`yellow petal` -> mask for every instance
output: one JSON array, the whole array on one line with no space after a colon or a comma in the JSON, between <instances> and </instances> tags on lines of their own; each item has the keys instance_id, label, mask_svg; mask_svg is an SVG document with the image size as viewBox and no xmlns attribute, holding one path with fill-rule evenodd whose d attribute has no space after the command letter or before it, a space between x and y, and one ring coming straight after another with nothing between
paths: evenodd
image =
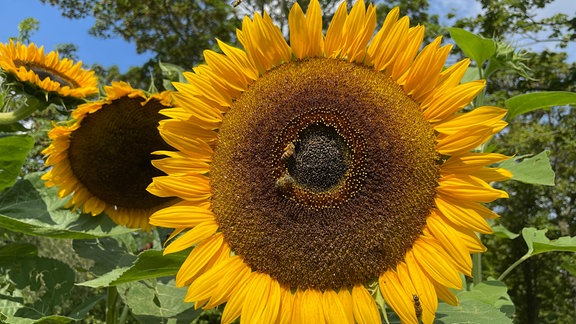
<instances>
[{"instance_id":1,"label":"yellow petal","mask_svg":"<svg viewBox=\"0 0 576 324\"><path fill-rule=\"evenodd\" d=\"M371 61L374 65L374 61L373 61L377 54L380 54L381 50L381 46L385 46L387 38L391 30L393 25L397 22L399 15L399 9L397 6L388 12L384 22L381 28L375 35L368 46L367 54ZM379 68L375 67L376 70L380 70Z\"/></svg>"},{"instance_id":2,"label":"yellow petal","mask_svg":"<svg viewBox=\"0 0 576 324\"><path fill-rule=\"evenodd\" d=\"M408 292L404 289L404 281L407 278L400 278L397 272L393 270L388 270L379 277L379 286L383 296L388 304L391 306L394 311L401 319L402 323L411 324L416 324L418 323L413 302L412 303L413 298L412 294Z\"/></svg>"},{"instance_id":3,"label":"yellow petal","mask_svg":"<svg viewBox=\"0 0 576 324\"><path fill-rule=\"evenodd\" d=\"M350 323L355 323L354 318L353 307L352 296L348 289L347 288L343 288L338 292L338 296L343 306L344 311L346 315L347 322Z\"/></svg>"},{"instance_id":4,"label":"yellow petal","mask_svg":"<svg viewBox=\"0 0 576 324\"><path fill-rule=\"evenodd\" d=\"M353 322L349 322L348 319L349 319L347 315L343 305L337 293L334 290L328 289L322 293L322 303L323 307L324 315L326 319L327 323L342 324L354 324Z\"/></svg>"},{"instance_id":5,"label":"yellow petal","mask_svg":"<svg viewBox=\"0 0 576 324\"><path fill-rule=\"evenodd\" d=\"M303 308L303 292L302 290L298 288L295 292L294 296L293 297L292 311L291 316L293 323L298 324L302 323L303 324L307 323L307 320L303 321L303 314L302 316L303 311L302 306Z\"/></svg>"},{"instance_id":6,"label":"yellow petal","mask_svg":"<svg viewBox=\"0 0 576 324\"><path fill-rule=\"evenodd\" d=\"M507 114L508 110L495 107L480 107L475 109L470 112L455 115L446 120L434 125L435 130L440 133L450 135L472 126L498 126L502 123L502 119Z\"/></svg>"},{"instance_id":7,"label":"yellow petal","mask_svg":"<svg viewBox=\"0 0 576 324\"><path fill-rule=\"evenodd\" d=\"M277 319L277 323L282 324L288 324L292 323L292 313L294 298L289 287L281 287L281 300L280 311Z\"/></svg>"},{"instance_id":8,"label":"yellow petal","mask_svg":"<svg viewBox=\"0 0 576 324\"><path fill-rule=\"evenodd\" d=\"M484 202L490 202L500 198L508 198L508 194L504 191L493 188L481 179L467 175L454 175L452 176L444 177L440 178L437 190L438 193L458 200L459 199L467 201Z\"/></svg>"},{"instance_id":9,"label":"yellow petal","mask_svg":"<svg viewBox=\"0 0 576 324\"><path fill-rule=\"evenodd\" d=\"M320 6L317 0L315 0L310 2L307 12L305 17L300 7L296 2L290 12L289 17L290 43L295 56L299 59L310 56L314 57L321 56L323 52L324 42L322 31L322 15Z\"/></svg>"},{"instance_id":10,"label":"yellow petal","mask_svg":"<svg viewBox=\"0 0 576 324\"><path fill-rule=\"evenodd\" d=\"M248 290L252 284L257 274L256 272L251 272L253 273L248 274L246 278L240 286L234 291L226 305L222 314L221 323L227 324L230 323L240 316L244 303L245 303Z\"/></svg>"},{"instance_id":11,"label":"yellow petal","mask_svg":"<svg viewBox=\"0 0 576 324\"><path fill-rule=\"evenodd\" d=\"M298 59L304 58L307 54L308 35L307 30L306 22L303 11L298 3L295 3L290 10L288 19L290 35L290 44L293 51L295 55Z\"/></svg>"},{"instance_id":12,"label":"yellow petal","mask_svg":"<svg viewBox=\"0 0 576 324\"><path fill-rule=\"evenodd\" d=\"M325 51L326 57L330 57L330 58L339 56L342 49L342 44L344 43L343 30L344 25L348 15L346 6L346 2L342 2L339 6L334 15L331 22L328 27L326 34L325 43Z\"/></svg>"},{"instance_id":13,"label":"yellow petal","mask_svg":"<svg viewBox=\"0 0 576 324\"><path fill-rule=\"evenodd\" d=\"M451 260L451 258L437 242L423 236L421 236L414 244L413 252L416 260L420 266L424 269L429 276L441 284L448 287L461 289L462 285L461 279Z\"/></svg>"},{"instance_id":14,"label":"yellow petal","mask_svg":"<svg viewBox=\"0 0 576 324\"><path fill-rule=\"evenodd\" d=\"M176 276L176 285L179 287L189 285L192 281L216 254L223 244L223 234L218 233L202 242L192 250L182 265Z\"/></svg>"},{"instance_id":15,"label":"yellow petal","mask_svg":"<svg viewBox=\"0 0 576 324\"><path fill-rule=\"evenodd\" d=\"M510 179L514 176L509 170L502 168L485 168L469 174L480 179L486 182L502 181Z\"/></svg>"},{"instance_id":16,"label":"yellow petal","mask_svg":"<svg viewBox=\"0 0 576 324\"><path fill-rule=\"evenodd\" d=\"M378 309L374 300L367 290L363 285L357 285L352 288L352 306L354 317L357 323L361 324L365 324L376 323L380 322L380 317Z\"/></svg>"},{"instance_id":17,"label":"yellow petal","mask_svg":"<svg viewBox=\"0 0 576 324\"><path fill-rule=\"evenodd\" d=\"M455 230L448 225L439 217L433 212L434 218L431 214L427 219L427 229L430 233L446 251L452 258L458 270L468 276L471 276L472 262L469 252L456 236Z\"/></svg>"},{"instance_id":18,"label":"yellow petal","mask_svg":"<svg viewBox=\"0 0 576 324\"><path fill-rule=\"evenodd\" d=\"M278 315L280 304L280 287L277 281L266 274L261 273L257 273L253 278L252 282L247 287L245 301L243 305L241 314L242 320L248 323L259 323L266 324L275 322Z\"/></svg>"},{"instance_id":19,"label":"yellow petal","mask_svg":"<svg viewBox=\"0 0 576 324\"><path fill-rule=\"evenodd\" d=\"M433 280L432 281L432 282L436 290L436 293L439 299L440 299L446 303L453 306L458 306L459 304L457 297L446 287L439 283Z\"/></svg>"},{"instance_id":20,"label":"yellow petal","mask_svg":"<svg viewBox=\"0 0 576 324\"><path fill-rule=\"evenodd\" d=\"M443 47L439 48L441 37L437 37L433 42L426 46L424 48L418 55L410 68L407 72L405 78L403 76L397 81L404 86L406 93L413 96L416 101L422 102L426 97L434 88L440 76L440 73L443 67L447 57L451 49L451 45L447 45Z\"/></svg>"},{"instance_id":21,"label":"yellow petal","mask_svg":"<svg viewBox=\"0 0 576 324\"><path fill-rule=\"evenodd\" d=\"M215 289L211 292L212 296L206 306L207 307L214 307L230 299L230 297L238 288L249 275L251 273L251 269L239 258L231 257L236 260L231 264L227 270L223 275L221 280L217 282L212 282L217 284ZM199 277L194 283L200 280ZM210 280L207 277L206 280Z\"/></svg>"},{"instance_id":22,"label":"yellow petal","mask_svg":"<svg viewBox=\"0 0 576 324\"><path fill-rule=\"evenodd\" d=\"M343 57L347 57L349 62L361 62L365 59L367 45L374 32L376 25L375 7L371 4L366 8L363 0L360 0L355 3L347 18L343 29L344 29L345 44L342 53Z\"/></svg>"},{"instance_id":23,"label":"yellow petal","mask_svg":"<svg viewBox=\"0 0 576 324\"><path fill-rule=\"evenodd\" d=\"M425 108L423 113L424 117L432 123L440 122L466 106L485 88L485 80L476 80L464 84L460 84L442 90L436 89L434 94L430 96L423 102L422 107Z\"/></svg>"},{"instance_id":24,"label":"yellow petal","mask_svg":"<svg viewBox=\"0 0 576 324\"><path fill-rule=\"evenodd\" d=\"M186 174L184 175L176 175L155 177L147 189L151 193L160 197L178 197L190 201L207 201L211 195L211 189L208 177L200 174Z\"/></svg>"},{"instance_id":25,"label":"yellow petal","mask_svg":"<svg viewBox=\"0 0 576 324\"><path fill-rule=\"evenodd\" d=\"M176 120L162 120L159 124L158 128L164 140L170 145L188 156L197 160L211 162L213 152L208 142L216 140L216 132L209 130L205 130L194 126L193 124Z\"/></svg>"},{"instance_id":26,"label":"yellow petal","mask_svg":"<svg viewBox=\"0 0 576 324\"><path fill-rule=\"evenodd\" d=\"M238 70L245 74L249 80L254 80L258 79L258 72L255 67L250 61L246 53L240 49L229 45L217 39L218 45L224 54L230 59L231 63L235 65Z\"/></svg>"},{"instance_id":27,"label":"yellow petal","mask_svg":"<svg viewBox=\"0 0 576 324\"><path fill-rule=\"evenodd\" d=\"M210 308L219 304L212 301L217 299L215 296L221 297L226 296L219 301L221 303L227 300L232 292L236 289L239 283L250 273L250 269L244 265L240 257L234 256L218 264L201 275L193 282L189 286L185 300L187 302L195 302L199 300L211 299L211 305L205 308Z\"/></svg>"},{"instance_id":28,"label":"yellow petal","mask_svg":"<svg viewBox=\"0 0 576 324\"><path fill-rule=\"evenodd\" d=\"M453 156L448 159L442 166L441 171L444 174L457 173L466 174L480 170L486 166L503 161L504 161L510 158L506 155L494 153L474 153L470 152L465 154Z\"/></svg>"},{"instance_id":29,"label":"yellow petal","mask_svg":"<svg viewBox=\"0 0 576 324\"><path fill-rule=\"evenodd\" d=\"M471 126L458 132L448 135L442 135L438 136L437 151L442 154L451 155L460 154L475 149L505 127L506 123L502 121L497 127L486 126L482 125Z\"/></svg>"},{"instance_id":30,"label":"yellow petal","mask_svg":"<svg viewBox=\"0 0 576 324\"><path fill-rule=\"evenodd\" d=\"M181 202L157 211L150 218L150 223L153 225L170 228L188 227L192 227L207 221L214 220L215 216L211 210L193 204L189 202Z\"/></svg>"},{"instance_id":31,"label":"yellow petal","mask_svg":"<svg viewBox=\"0 0 576 324\"><path fill-rule=\"evenodd\" d=\"M201 241L209 237L215 233L219 226L214 219L196 225L193 229L188 231L172 243L164 250L164 254L168 254L178 252L195 245Z\"/></svg>"},{"instance_id":32,"label":"yellow petal","mask_svg":"<svg viewBox=\"0 0 576 324\"><path fill-rule=\"evenodd\" d=\"M322 292L314 289L305 289L302 294L300 304L300 317L302 323L316 323L321 324L326 322L324 315L322 300Z\"/></svg>"},{"instance_id":33,"label":"yellow petal","mask_svg":"<svg viewBox=\"0 0 576 324\"><path fill-rule=\"evenodd\" d=\"M436 292L430 278L425 273L425 272L417 262L412 251L409 251L405 257L406 269L412 281L415 291L413 294L412 299L413 304L415 304L414 295L419 298L422 310L422 321L425 323L433 323L438 304Z\"/></svg>"}]
</instances>

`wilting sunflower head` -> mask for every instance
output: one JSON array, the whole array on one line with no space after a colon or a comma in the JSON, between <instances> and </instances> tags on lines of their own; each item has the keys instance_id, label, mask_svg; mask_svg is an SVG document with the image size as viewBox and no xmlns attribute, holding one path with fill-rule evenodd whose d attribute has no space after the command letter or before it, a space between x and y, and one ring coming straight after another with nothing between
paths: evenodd
<instances>
[{"instance_id":1,"label":"wilting sunflower head","mask_svg":"<svg viewBox=\"0 0 576 324\"><path fill-rule=\"evenodd\" d=\"M46 165L53 167L43 176L47 186L59 186L59 196L64 197L71 194L70 206L81 207L83 212L97 215L104 212L118 224L136 228L149 229L148 219L152 212L169 204L172 199L156 197L145 190L151 182L153 177L165 174L153 167L151 161L159 156L150 153L171 148L160 136L157 129L159 121L165 117L159 114L160 109L172 107L172 98L169 92L147 95L143 91L133 89L127 83L119 82L105 88L107 97L99 101L87 103L80 106L73 112L71 124L66 126L56 126L48 133L53 143L42 152L47 155Z\"/></svg>"},{"instance_id":2,"label":"wilting sunflower head","mask_svg":"<svg viewBox=\"0 0 576 324\"><path fill-rule=\"evenodd\" d=\"M451 46L440 46L440 37L419 52L425 28L409 26L408 17L399 18L398 8L391 11L377 34L375 8L359 0L348 14L345 2L338 8L325 36L322 32L321 10L318 1L311 1L305 15L296 3L289 14L290 47L268 15L245 18L237 35L245 51L220 43L222 54L206 50L206 63L185 74L188 84L176 84L176 107L162 112L170 118L160 121L160 135L178 151L152 163L168 175L155 178L147 190L161 197L179 196L183 201L152 214L151 224L177 229L178 238L165 249L166 254L196 245L177 274L177 285L190 287L185 300L207 309L226 302L222 320L227 323L240 316L243 322L322 323L326 322L373 323L381 321L370 287L378 287L388 303L406 323L433 322L438 298L454 305L458 301L448 288L461 288L460 272L471 276L470 253L485 251L475 232L491 232L484 219L497 216L481 204L508 195L487 185L489 181L508 179L507 171L487 166L507 158L501 155L470 152L505 127L505 110L493 107L480 107L468 113L459 113L484 87L483 80L459 84L470 60L465 60L443 69Z\"/></svg>"},{"instance_id":3,"label":"wilting sunflower head","mask_svg":"<svg viewBox=\"0 0 576 324\"><path fill-rule=\"evenodd\" d=\"M97 85L98 81L93 71L87 71L82 68L82 63L78 61L75 65L70 59L64 58L60 59L57 52L51 52L45 55L43 46L39 48L33 43L27 46L19 43L15 43L11 40L8 44L0 44L0 68L17 80L34 86L45 93L57 93L62 97L84 98L98 92Z\"/></svg>"}]
</instances>

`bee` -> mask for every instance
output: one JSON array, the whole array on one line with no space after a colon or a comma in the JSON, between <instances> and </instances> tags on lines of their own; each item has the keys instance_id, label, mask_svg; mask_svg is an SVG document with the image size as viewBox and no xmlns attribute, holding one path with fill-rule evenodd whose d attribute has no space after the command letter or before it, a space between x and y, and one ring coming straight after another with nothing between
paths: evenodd
<instances>
[{"instance_id":1,"label":"bee","mask_svg":"<svg viewBox=\"0 0 576 324\"><path fill-rule=\"evenodd\" d=\"M292 142L290 142L284 149L284 151L282 155L281 154L281 159L282 161L286 161L291 157L294 155L295 147L294 143Z\"/></svg>"},{"instance_id":2,"label":"bee","mask_svg":"<svg viewBox=\"0 0 576 324\"><path fill-rule=\"evenodd\" d=\"M285 192L287 191L294 185L295 181L292 177L291 175L286 172L279 178L277 180L275 184L276 189L281 192Z\"/></svg>"},{"instance_id":3,"label":"bee","mask_svg":"<svg viewBox=\"0 0 576 324\"><path fill-rule=\"evenodd\" d=\"M240 5L243 1L244 0L234 0L233 5L234 9L235 8Z\"/></svg>"},{"instance_id":4,"label":"bee","mask_svg":"<svg viewBox=\"0 0 576 324\"><path fill-rule=\"evenodd\" d=\"M419 297L417 295L413 294L413 300L415 312L416 317L419 322L422 316L422 309Z\"/></svg>"}]
</instances>

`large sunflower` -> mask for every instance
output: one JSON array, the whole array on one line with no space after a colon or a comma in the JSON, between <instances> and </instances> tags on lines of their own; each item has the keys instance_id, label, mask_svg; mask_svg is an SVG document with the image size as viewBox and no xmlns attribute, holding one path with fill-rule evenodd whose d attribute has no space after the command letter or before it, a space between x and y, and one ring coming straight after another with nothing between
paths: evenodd
<instances>
[{"instance_id":1,"label":"large sunflower","mask_svg":"<svg viewBox=\"0 0 576 324\"><path fill-rule=\"evenodd\" d=\"M156 197L145 190L151 182L153 177L165 174L153 167L150 161L155 157L150 153L160 150L165 150L169 147L160 136L157 129L159 120L166 118L158 113L161 109L172 107L172 100L170 92L147 95L143 91L134 89L126 83L118 82L105 87L107 98L81 105L72 113L73 120L70 125L56 126L48 133L53 143L42 152L47 155L46 165L53 167L42 177L49 187L57 185L59 189L59 196L64 197L72 193L70 205L82 208L83 212L95 215L106 212L116 223L130 227L149 229L148 218L152 212L166 205L170 199Z\"/></svg>"},{"instance_id":2,"label":"large sunflower","mask_svg":"<svg viewBox=\"0 0 576 324\"><path fill-rule=\"evenodd\" d=\"M0 68L21 81L32 84L39 88L46 93L55 92L65 97L84 98L98 92L97 85L98 81L93 71L87 71L82 68L82 63L78 61L75 65L72 60L66 58L60 59L57 52L51 52L45 56L43 46L39 48L33 43L27 46L19 43L15 43L11 40L9 44L4 44L0 43Z\"/></svg>"},{"instance_id":3,"label":"large sunflower","mask_svg":"<svg viewBox=\"0 0 576 324\"><path fill-rule=\"evenodd\" d=\"M222 319L226 324L240 316L244 323L268 323L381 322L373 295L378 287L385 299L405 323L433 322L438 298L455 305L458 301L448 288L461 288L460 273L471 276L471 254L486 250L474 232L491 233L485 219L498 216L481 204L508 196L505 192L491 188L487 182L510 178L508 171L487 166L507 158L503 155L470 152L505 127L505 110L494 107L480 107L467 113L457 113L484 88L484 80L459 84L470 60L464 60L443 70L451 45L440 47L440 37L417 53L423 40L424 27L409 27L408 17L399 18L398 8L391 11L377 34L375 8L358 1L348 15L345 2L339 7L324 37L319 2L312 0L305 15L296 3L289 13L290 47L268 15L245 18L237 35L245 51L218 42L223 54L205 51L206 65L197 66L192 73L185 73L188 84L176 84L176 107L161 112L171 118L160 121L160 134L177 152L161 152L169 157L152 162L168 175L155 178L147 190L161 197L179 196L183 201L154 213L150 220L153 225L175 228L176 239L164 250L167 254L195 246L176 276L178 286L189 286L185 300L208 309L226 302Z\"/></svg>"}]
</instances>

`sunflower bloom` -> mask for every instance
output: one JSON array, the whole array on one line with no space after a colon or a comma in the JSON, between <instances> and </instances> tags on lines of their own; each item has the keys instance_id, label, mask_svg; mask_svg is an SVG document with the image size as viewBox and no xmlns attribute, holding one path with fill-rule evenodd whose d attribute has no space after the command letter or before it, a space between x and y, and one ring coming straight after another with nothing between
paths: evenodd
<instances>
[{"instance_id":1,"label":"sunflower bloom","mask_svg":"<svg viewBox=\"0 0 576 324\"><path fill-rule=\"evenodd\" d=\"M440 37L419 52L425 30L420 26L410 28L407 16L400 19L398 9L390 11L381 30L375 33L376 9L359 0L348 13L344 2L337 11L324 36L322 32L321 11L318 1L311 1L306 15L296 3L289 14L290 46L267 14L245 18L237 35L245 50L218 43L223 53L205 51L206 63L185 74L188 84L176 83L175 106L161 112L170 118L160 121L160 134L177 151L161 153L169 157L152 162L167 175L154 178L148 190L159 197L179 197L182 201L153 213L150 223L176 229L165 254L195 246L176 276L178 286L189 286L185 300L207 309L226 303L221 321L227 324L239 317L246 323L380 323L379 311L369 288L378 287L387 302L405 323L433 322L439 298L453 305L458 301L448 288L461 288L460 273L471 276L471 253L485 251L475 232L490 233L485 219L498 216L481 204L508 196L505 192L491 188L487 181L504 180L512 176L506 171L489 165L507 159L504 155L477 153L472 151L506 126L502 119L507 111L494 107L481 107L466 113L459 112L484 88L484 80L460 84L469 59L443 69L451 46L441 46Z\"/></svg>"},{"instance_id":2,"label":"sunflower bloom","mask_svg":"<svg viewBox=\"0 0 576 324\"><path fill-rule=\"evenodd\" d=\"M32 84L47 93L57 93L63 97L84 98L98 92L97 85L98 81L93 71L87 71L82 68L82 62L75 63L67 58L59 59L57 52L51 52L45 56L43 46L39 48L33 43L27 46L19 43L15 43L11 40L9 44L0 44L0 68L20 81Z\"/></svg>"},{"instance_id":3,"label":"sunflower bloom","mask_svg":"<svg viewBox=\"0 0 576 324\"><path fill-rule=\"evenodd\" d=\"M150 153L170 148L160 136L157 129L159 121L165 117L157 113L162 109L172 107L172 100L170 92L147 95L143 91L134 89L126 83L118 82L104 88L108 97L101 100L80 105L72 114L73 119L69 125L54 127L48 134L53 143L42 152L47 156L46 165L53 167L42 177L48 187L57 186L60 198L73 194L68 205L81 208L83 212L95 215L105 212L117 224L135 228L149 229L148 219L153 212L168 204L170 199L156 197L145 190L154 177L165 174L152 166L151 159L158 158Z\"/></svg>"}]
</instances>

